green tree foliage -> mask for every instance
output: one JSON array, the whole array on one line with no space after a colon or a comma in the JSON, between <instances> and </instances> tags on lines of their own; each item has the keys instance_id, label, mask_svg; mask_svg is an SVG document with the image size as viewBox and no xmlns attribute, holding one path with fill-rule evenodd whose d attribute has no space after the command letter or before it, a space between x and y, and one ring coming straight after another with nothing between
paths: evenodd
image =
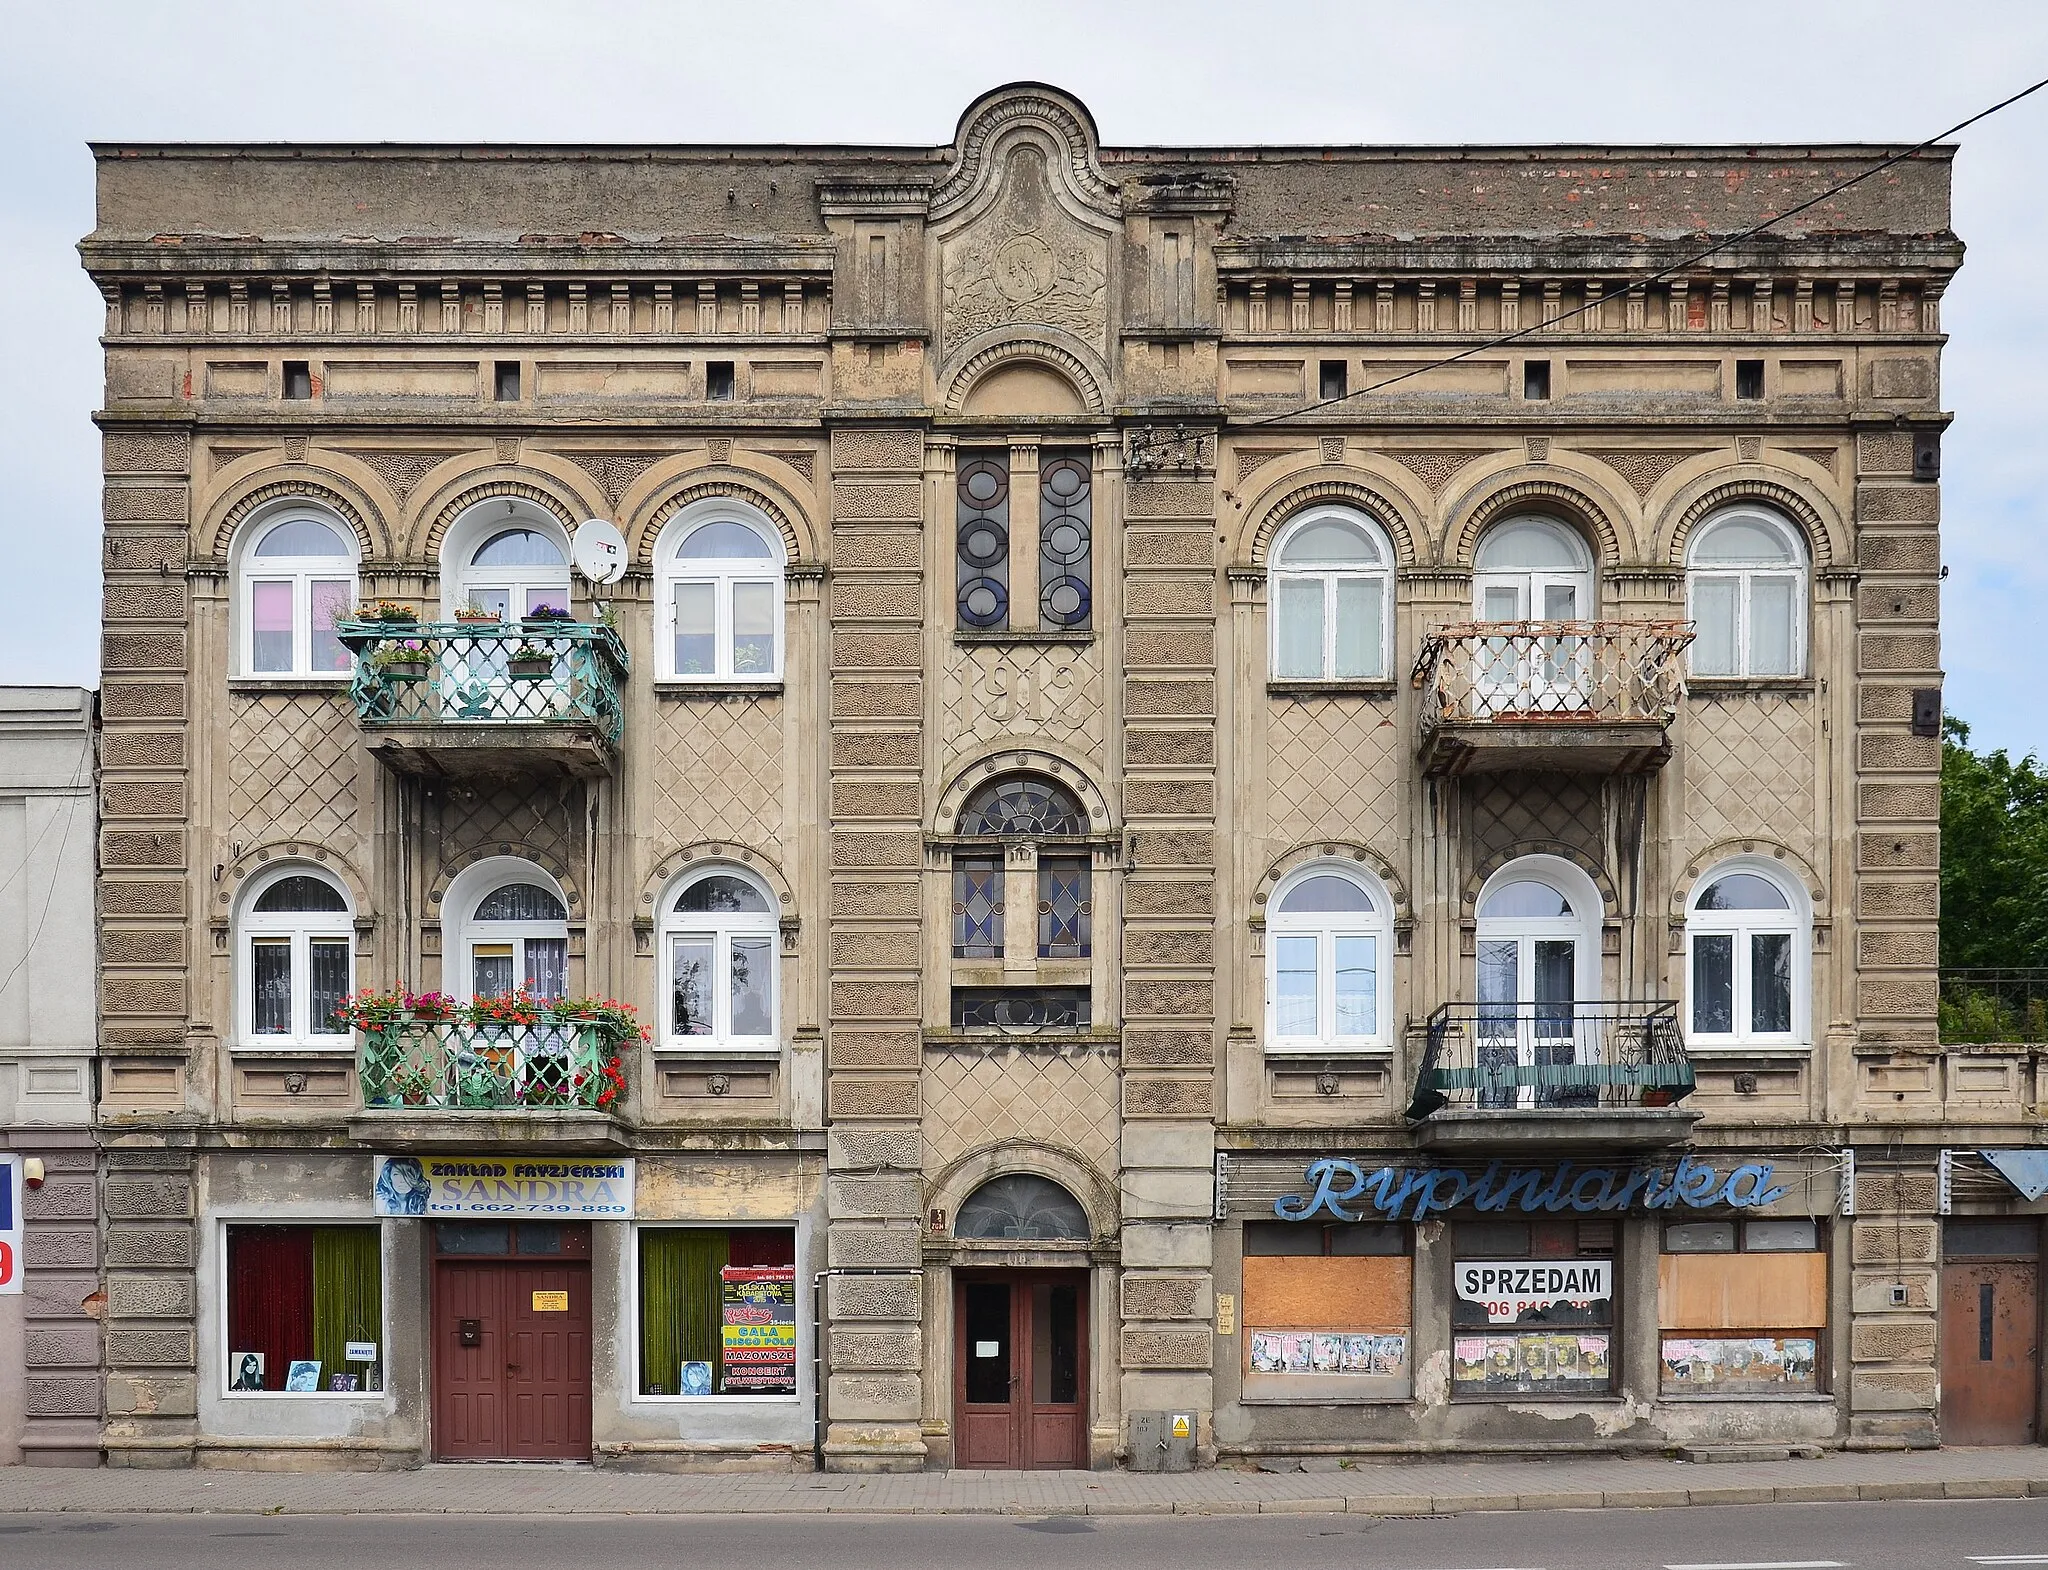
<instances>
[{"instance_id":1,"label":"green tree foliage","mask_svg":"<svg viewBox=\"0 0 2048 1570\"><path fill-rule=\"evenodd\" d=\"M2014 763L2002 749L1981 756L1970 749L1968 724L1946 715L1943 730L1940 959L1944 967L2048 967L2048 777L2032 753Z\"/></svg>"}]
</instances>

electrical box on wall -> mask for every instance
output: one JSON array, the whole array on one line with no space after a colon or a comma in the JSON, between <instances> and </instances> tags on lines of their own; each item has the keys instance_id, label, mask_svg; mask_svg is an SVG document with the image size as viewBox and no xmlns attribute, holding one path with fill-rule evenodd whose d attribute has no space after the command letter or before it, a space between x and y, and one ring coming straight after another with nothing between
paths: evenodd
<instances>
[{"instance_id":1,"label":"electrical box on wall","mask_svg":"<svg viewBox=\"0 0 2048 1570\"><path fill-rule=\"evenodd\" d=\"M1194 1469L1196 1435L1199 1424L1199 1414L1184 1410L1173 1412L1148 1411L1131 1413L1130 1420L1129 1470L1136 1472L1186 1472Z\"/></svg>"}]
</instances>

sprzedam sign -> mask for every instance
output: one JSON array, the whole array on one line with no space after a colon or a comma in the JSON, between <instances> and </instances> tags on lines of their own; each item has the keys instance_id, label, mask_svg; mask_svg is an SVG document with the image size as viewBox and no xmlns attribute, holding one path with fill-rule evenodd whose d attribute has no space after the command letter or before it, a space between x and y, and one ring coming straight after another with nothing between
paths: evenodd
<instances>
[{"instance_id":1,"label":"sprzedam sign","mask_svg":"<svg viewBox=\"0 0 2048 1570\"><path fill-rule=\"evenodd\" d=\"M1523 1261L1460 1261L1455 1268L1455 1282L1458 1298L1484 1306L1490 1324L1516 1324L1527 1314L1540 1313L1563 1303L1582 1310L1613 1297L1611 1260Z\"/></svg>"}]
</instances>

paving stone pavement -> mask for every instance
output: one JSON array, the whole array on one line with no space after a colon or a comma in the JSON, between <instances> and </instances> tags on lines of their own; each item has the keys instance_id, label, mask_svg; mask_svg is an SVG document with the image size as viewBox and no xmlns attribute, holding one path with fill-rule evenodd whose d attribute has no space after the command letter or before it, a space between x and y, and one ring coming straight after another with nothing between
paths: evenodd
<instances>
[{"instance_id":1,"label":"paving stone pavement","mask_svg":"<svg viewBox=\"0 0 2048 1570\"><path fill-rule=\"evenodd\" d=\"M1468 1511L1820 1502L1884 1499L2048 1497L2048 1446L1876 1454L1830 1454L1820 1458L1699 1464L1649 1458L1589 1457L1546 1459L1359 1462L1331 1470L1285 1473L1217 1469L1187 1474L955 1472L872 1476L802 1473L653 1474L564 1465L471 1464L371 1473L105 1469L94 1471L0 1468L0 1512L327 1514L939 1514L1080 1515L1274 1513L1444 1514Z\"/></svg>"}]
</instances>

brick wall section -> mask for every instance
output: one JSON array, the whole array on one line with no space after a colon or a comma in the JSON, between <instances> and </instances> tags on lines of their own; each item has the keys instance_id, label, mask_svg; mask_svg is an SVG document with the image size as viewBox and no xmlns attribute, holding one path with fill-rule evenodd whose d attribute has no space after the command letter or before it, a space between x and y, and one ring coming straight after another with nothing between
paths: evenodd
<instances>
[{"instance_id":1,"label":"brick wall section","mask_svg":"<svg viewBox=\"0 0 2048 1570\"><path fill-rule=\"evenodd\" d=\"M193 1155L177 1149L116 1148L106 1151L102 1188L105 1288L106 1455L109 1465L149 1466L190 1465L197 1426L197 1375L196 1368L198 1235Z\"/></svg>"},{"instance_id":2,"label":"brick wall section","mask_svg":"<svg viewBox=\"0 0 2048 1570\"><path fill-rule=\"evenodd\" d=\"M29 1465L94 1466L99 1461L101 1401L97 1148L88 1129L17 1128L4 1135L6 1147L43 1160L47 1176L41 1189L26 1192L23 1240L26 1414L22 1459Z\"/></svg>"},{"instance_id":3,"label":"brick wall section","mask_svg":"<svg viewBox=\"0 0 2048 1570\"><path fill-rule=\"evenodd\" d=\"M135 411L123 410L116 370L125 349L109 353L109 407L104 438L103 742L100 790L100 904L106 953L100 976L103 1045L113 1054L183 1055L188 1002L185 935L164 900L145 897L145 887L164 888L187 867L188 592L185 577L191 443L181 430L132 421ZM163 1106L166 1076L154 1072L132 1077L126 1063L110 1063L103 1088L109 1108L144 1110ZM128 1100L131 1085L153 1086L140 1100Z\"/></svg>"},{"instance_id":4,"label":"brick wall section","mask_svg":"<svg viewBox=\"0 0 2048 1570\"><path fill-rule=\"evenodd\" d=\"M828 1265L836 1269L904 1272L835 1279L827 1303L828 1451L836 1465L898 1464L921 1457L922 1355L917 1276L922 1238L919 1115L923 713L922 571L924 442L916 429L859 428L835 432L832 443L833 563L829 595L832 673L829 765L833 806L829 926L830 988L826 1111L830 1134Z\"/></svg>"}]
</instances>

